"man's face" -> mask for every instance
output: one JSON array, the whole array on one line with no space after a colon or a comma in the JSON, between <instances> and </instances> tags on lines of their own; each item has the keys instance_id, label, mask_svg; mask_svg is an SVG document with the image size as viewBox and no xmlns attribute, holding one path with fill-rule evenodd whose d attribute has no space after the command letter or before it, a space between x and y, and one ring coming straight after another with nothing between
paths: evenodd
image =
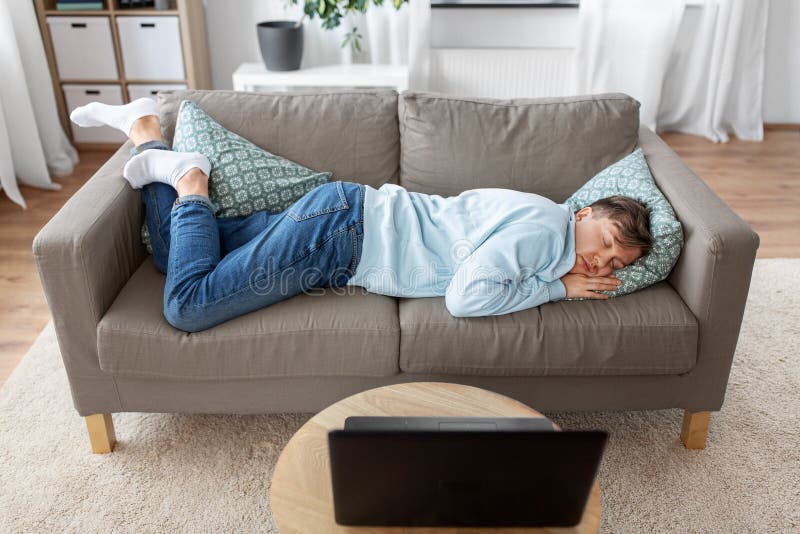
<instances>
[{"instance_id":1,"label":"man's face","mask_svg":"<svg viewBox=\"0 0 800 534\"><path fill-rule=\"evenodd\" d=\"M642 254L639 248L623 248L618 241L618 227L614 222L605 217L595 217L591 207L586 207L575 213L575 231L576 261L570 273L582 274L594 277L609 276L615 271L635 261Z\"/></svg>"}]
</instances>

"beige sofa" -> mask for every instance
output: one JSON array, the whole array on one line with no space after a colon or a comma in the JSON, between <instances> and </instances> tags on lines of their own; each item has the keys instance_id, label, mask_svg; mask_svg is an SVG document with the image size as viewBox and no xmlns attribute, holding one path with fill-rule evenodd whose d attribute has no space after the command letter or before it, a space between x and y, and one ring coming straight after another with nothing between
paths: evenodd
<instances>
[{"instance_id":1,"label":"beige sofa","mask_svg":"<svg viewBox=\"0 0 800 534\"><path fill-rule=\"evenodd\" d=\"M314 169L333 171L336 179L379 185L389 181L417 191L449 195L476 187L503 187L542 194L560 202L601 169L641 146L661 191L669 198L685 230L685 248L669 279L643 291L607 301L562 301L507 315L478 318L454 318L448 314L442 298L398 299L357 291L350 294L301 295L199 333L188 334L171 327L162 316L163 278L139 241L144 209L139 196L120 176L131 146L126 143L58 212L34 240L35 259L52 313L76 409L86 419L94 451L110 451L115 440L111 412L258 413L293 411L314 412L345 396L376 386L407 381L436 380L475 385L506 394L540 410L602 410L685 409L683 440L688 447L704 447L709 413L722 406L759 238L651 131L638 125L638 102L621 94L552 99L502 100L460 98L424 93L381 91L258 94L223 91L178 91L158 94L165 137L171 141L179 102L191 98L224 126L270 150Z\"/></svg>"}]
</instances>

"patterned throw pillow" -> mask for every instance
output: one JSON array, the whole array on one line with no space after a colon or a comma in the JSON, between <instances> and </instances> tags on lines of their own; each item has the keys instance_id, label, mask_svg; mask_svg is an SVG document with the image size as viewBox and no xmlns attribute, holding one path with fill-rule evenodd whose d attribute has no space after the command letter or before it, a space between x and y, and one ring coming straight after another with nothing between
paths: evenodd
<instances>
[{"instance_id":1,"label":"patterned throw pillow","mask_svg":"<svg viewBox=\"0 0 800 534\"><path fill-rule=\"evenodd\" d=\"M315 171L264 150L246 139L224 128L190 100L183 100L178 115L172 149L179 152L199 152L208 158L211 164L209 191L210 200L219 208L217 217L232 217L248 215L257 211L280 212L318 186L329 181L332 173ZM152 254L147 227L143 225L142 240Z\"/></svg>"},{"instance_id":2,"label":"patterned throw pillow","mask_svg":"<svg viewBox=\"0 0 800 534\"><path fill-rule=\"evenodd\" d=\"M614 273L623 284L616 290L603 292L610 296L621 296L644 288L665 279L677 261L683 245L683 232L671 206L656 185L641 149L637 149L628 156L604 169L565 201L575 212L597 200L614 195L623 195L642 201L650 210L650 229L653 239L652 247L650 253Z\"/></svg>"}]
</instances>

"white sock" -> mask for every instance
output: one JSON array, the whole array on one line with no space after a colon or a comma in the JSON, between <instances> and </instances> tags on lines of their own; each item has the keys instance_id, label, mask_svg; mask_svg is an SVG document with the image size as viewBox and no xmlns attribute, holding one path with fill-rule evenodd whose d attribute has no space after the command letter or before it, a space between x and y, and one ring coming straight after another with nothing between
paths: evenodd
<instances>
[{"instance_id":1,"label":"white sock","mask_svg":"<svg viewBox=\"0 0 800 534\"><path fill-rule=\"evenodd\" d=\"M129 135L132 124L138 119L144 116L158 114L156 102L149 98L141 98L124 105L110 105L97 102L93 102L75 109L70 113L70 119L81 127L102 126L107 125L120 130Z\"/></svg>"},{"instance_id":2,"label":"white sock","mask_svg":"<svg viewBox=\"0 0 800 534\"><path fill-rule=\"evenodd\" d=\"M135 190L153 182L160 182L168 184L177 189L177 182L190 170L196 167L209 176L211 165L208 159L200 153L192 152L188 153L154 149L146 150L130 159L126 164L123 170L123 175Z\"/></svg>"}]
</instances>

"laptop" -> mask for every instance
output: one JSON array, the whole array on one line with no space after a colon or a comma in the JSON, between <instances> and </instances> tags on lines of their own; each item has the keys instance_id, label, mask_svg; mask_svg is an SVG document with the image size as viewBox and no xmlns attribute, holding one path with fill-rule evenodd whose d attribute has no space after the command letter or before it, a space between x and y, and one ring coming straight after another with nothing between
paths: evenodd
<instances>
[{"instance_id":1,"label":"laptop","mask_svg":"<svg viewBox=\"0 0 800 534\"><path fill-rule=\"evenodd\" d=\"M510 527L569 527L580 523L601 459L607 438L605 431L554 431L546 418L352 417L346 420L344 429L328 432L335 520L338 524L351 526Z\"/></svg>"},{"instance_id":2,"label":"laptop","mask_svg":"<svg viewBox=\"0 0 800 534\"><path fill-rule=\"evenodd\" d=\"M444 431L463 430L476 431L481 430L488 431L492 430L497 431L523 430L534 431L554 431L553 422L545 417L409 417L395 416L391 417L379 416L350 416L345 419L344 430L349 431L355 430L432 431Z\"/></svg>"}]
</instances>

